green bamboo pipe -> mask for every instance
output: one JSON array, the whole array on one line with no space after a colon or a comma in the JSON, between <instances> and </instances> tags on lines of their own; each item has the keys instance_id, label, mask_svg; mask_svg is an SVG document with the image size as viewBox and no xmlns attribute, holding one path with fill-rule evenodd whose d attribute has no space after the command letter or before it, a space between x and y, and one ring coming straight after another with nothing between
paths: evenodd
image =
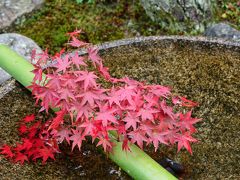
<instances>
[{"instance_id":1,"label":"green bamboo pipe","mask_svg":"<svg viewBox=\"0 0 240 180\"><path fill-rule=\"evenodd\" d=\"M122 143L115 140L114 135L112 135L112 141L114 141L115 145L113 148L113 152L109 154L109 157L116 163L126 172L135 179L140 180L176 180L176 178L161 166L143 151L135 145L130 145L131 152L122 151ZM31 85L32 79L34 78L34 74L31 72L34 68L32 64L27 61L9 48L9 47L4 45L0 45L0 67L2 68L12 76L24 86L26 87ZM115 133L110 133L113 134Z\"/></svg>"}]
</instances>

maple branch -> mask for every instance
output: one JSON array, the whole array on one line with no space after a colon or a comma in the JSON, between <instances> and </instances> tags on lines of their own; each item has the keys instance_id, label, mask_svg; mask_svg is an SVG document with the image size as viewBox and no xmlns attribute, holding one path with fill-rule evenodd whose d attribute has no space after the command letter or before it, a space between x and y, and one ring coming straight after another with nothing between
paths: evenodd
<instances>
[{"instance_id":1,"label":"maple branch","mask_svg":"<svg viewBox=\"0 0 240 180\"><path fill-rule=\"evenodd\" d=\"M175 180L176 178L165 169L162 167L155 161L143 151L134 144L129 145L131 152L127 152L122 150L122 143L115 140L113 133L111 132L112 141L116 144L112 147L113 152L109 154L109 157L116 163L131 176L135 179L152 180L156 179L156 180L160 179L169 180ZM33 79L35 75L31 72L34 68L33 65L28 62L22 57L13 51L8 47L4 45L0 45L0 67L1 67L18 81L25 87L30 86Z\"/></svg>"}]
</instances>

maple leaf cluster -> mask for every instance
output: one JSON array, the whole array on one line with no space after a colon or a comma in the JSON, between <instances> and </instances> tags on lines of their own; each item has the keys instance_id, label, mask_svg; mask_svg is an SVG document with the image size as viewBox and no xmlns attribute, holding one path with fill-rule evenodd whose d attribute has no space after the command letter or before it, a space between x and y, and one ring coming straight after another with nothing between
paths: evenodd
<instances>
[{"instance_id":1,"label":"maple leaf cluster","mask_svg":"<svg viewBox=\"0 0 240 180\"><path fill-rule=\"evenodd\" d=\"M59 152L57 141L54 141L54 138L51 138L51 136L48 132L48 125L50 122L50 120L44 123L39 122L41 121L36 121L35 118L34 114L27 116L23 119L20 122L20 124L18 130L19 135L21 138L21 142L16 144L16 146L12 147L8 145L3 145L0 149L1 150L0 154L4 155L6 157L5 158L9 159L14 162L19 162L22 164L25 162L29 162L29 160L35 161L38 159L42 160L42 164L46 164L45 163L49 158L54 159L55 154Z\"/></svg>"},{"instance_id":2,"label":"maple leaf cluster","mask_svg":"<svg viewBox=\"0 0 240 180\"><path fill-rule=\"evenodd\" d=\"M102 58L98 54L98 49L90 44L80 41L77 37L81 31L77 30L71 33L67 33L70 37L69 45L78 48L83 48L87 53L83 55L79 55L78 51L71 53L64 53L64 49L52 57L46 51L39 55L34 54L33 57L37 62L34 66L34 77L31 87L33 96L36 98L36 103L40 103L41 107L41 111L48 111L50 107L59 109L55 118L48 122L46 133L51 136L51 141L61 143L65 141L73 147L81 149L82 142L88 137L92 137L92 142L97 141L97 146L102 146L105 152L110 152L114 144L111 140L109 133L111 131L117 134L116 140L123 142L122 146L123 150L130 150L129 143L136 143L141 149L145 145L153 145L156 151L160 144L172 145L177 144L178 151L184 147L192 154L190 143L198 141L191 135L196 132L194 124L201 120L192 117L192 108L198 104L183 97L172 95L169 87L158 85L151 85L131 79L126 77L118 79L111 76L107 67L104 66ZM103 85L103 81L110 83L110 87L106 88ZM50 66L43 70L51 59L54 59ZM42 71L46 72L44 77ZM1 153L8 151L4 149ZM33 157L38 158L38 156Z\"/></svg>"}]
</instances>

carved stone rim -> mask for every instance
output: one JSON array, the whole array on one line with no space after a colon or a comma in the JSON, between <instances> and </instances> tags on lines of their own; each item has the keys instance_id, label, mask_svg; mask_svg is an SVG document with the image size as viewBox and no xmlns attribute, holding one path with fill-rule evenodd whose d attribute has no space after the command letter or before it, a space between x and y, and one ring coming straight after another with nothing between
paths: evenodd
<instances>
[{"instance_id":1,"label":"carved stone rim","mask_svg":"<svg viewBox=\"0 0 240 180\"><path fill-rule=\"evenodd\" d=\"M175 41L186 41L199 43L208 43L216 45L231 47L236 47L240 48L240 42L228 40L220 38L212 38L201 36L147 36L149 37L139 36L141 37L130 38L102 43L96 46L101 50L112 48L119 46L132 45L130 44L152 41L170 40Z\"/></svg>"},{"instance_id":2,"label":"carved stone rim","mask_svg":"<svg viewBox=\"0 0 240 180\"><path fill-rule=\"evenodd\" d=\"M112 41L103 43L102 44L98 44L97 47L101 50L113 48L121 46L124 46L139 43L151 41L171 40L171 41L175 42L180 41L193 42L200 43L204 43L211 44L215 46L224 46L231 49L231 48L235 49L236 48L240 50L240 42L236 42L222 39L216 38L201 37L185 36L150 36L146 37L140 37L130 38L119 40ZM13 81L10 80L3 84L0 89L7 89L7 91L0 91L0 99L14 88L15 88ZM81 51L80 50L80 54L85 52Z\"/></svg>"}]
</instances>

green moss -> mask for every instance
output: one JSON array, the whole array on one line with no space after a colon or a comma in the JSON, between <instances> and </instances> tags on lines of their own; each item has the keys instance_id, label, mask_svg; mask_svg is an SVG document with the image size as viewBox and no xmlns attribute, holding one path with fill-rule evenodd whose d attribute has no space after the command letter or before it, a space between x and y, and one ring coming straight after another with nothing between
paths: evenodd
<instances>
[{"instance_id":1,"label":"green moss","mask_svg":"<svg viewBox=\"0 0 240 180\"><path fill-rule=\"evenodd\" d=\"M82 36L83 40L96 44L97 43L142 35L143 36L155 35L188 34L179 30L178 26L170 26L162 27L158 24L151 21L140 4L139 0L97 0L90 4L88 3L77 4L75 0L46 0L44 7L40 10L28 16L24 23L14 28L14 32L20 33L31 38L39 44L41 48L49 48L51 54L61 49L67 41L69 39L65 36L66 32L72 31L76 28L81 29L85 32ZM234 7L237 8L234 12L225 19L221 17L226 10L228 14L232 11L226 8L227 1L219 0L217 5L218 7L216 21L228 20L228 21L236 24L240 24L239 15L239 8L234 0L233 1ZM189 34L195 35L199 34L193 31ZM192 27L190 23L188 27Z\"/></svg>"},{"instance_id":2,"label":"green moss","mask_svg":"<svg viewBox=\"0 0 240 180\"><path fill-rule=\"evenodd\" d=\"M231 23L235 28L240 29L240 1L232 0L219 0L218 3L218 8L217 13L218 11L216 18L219 21L227 21Z\"/></svg>"},{"instance_id":3,"label":"green moss","mask_svg":"<svg viewBox=\"0 0 240 180\"><path fill-rule=\"evenodd\" d=\"M96 1L92 4L82 3L84 4L78 4L73 0L47 0L43 8L39 11L29 16L23 24L16 27L14 31L20 33L33 39L43 48L47 48L51 49L50 53L53 53L62 48L69 38L65 37L66 32L72 31L76 28L81 29L85 32L81 37L85 40L95 44L97 43L119 39L127 37L132 37L138 35L152 35L163 34L164 30L160 29L157 24L153 24L149 18L145 15L145 11L140 5L138 1L133 1L123 0L119 1L115 0L109 1Z\"/></svg>"}]
</instances>

